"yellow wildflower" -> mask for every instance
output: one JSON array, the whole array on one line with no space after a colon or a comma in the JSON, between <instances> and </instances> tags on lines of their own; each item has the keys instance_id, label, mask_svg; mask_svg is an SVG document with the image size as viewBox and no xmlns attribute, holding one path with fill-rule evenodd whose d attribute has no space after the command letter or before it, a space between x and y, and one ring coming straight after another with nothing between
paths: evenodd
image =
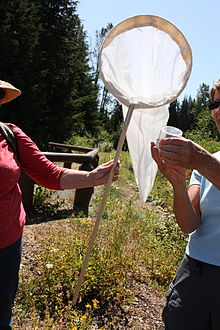
<instances>
[{"instance_id":1,"label":"yellow wildflower","mask_svg":"<svg viewBox=\"0 0 220 330\"><path fill-rule=\"evenodd\" d=\"M94 299L92 300L93 306L95 309L99 307L98 304L99 306L99 301L96 299Z\"/></svg>"},{"instance_id":2,"label":"yellow wildflower","mask_svg":"<svg viewBox=\"0 0 220 330\"><path fill-rule=\"evenodd\" d=\"M87 319L87 315L85 313L82 317L81 315L81 319L80 317L81 321L85 321Z\"/></svg>"}]
</instances>

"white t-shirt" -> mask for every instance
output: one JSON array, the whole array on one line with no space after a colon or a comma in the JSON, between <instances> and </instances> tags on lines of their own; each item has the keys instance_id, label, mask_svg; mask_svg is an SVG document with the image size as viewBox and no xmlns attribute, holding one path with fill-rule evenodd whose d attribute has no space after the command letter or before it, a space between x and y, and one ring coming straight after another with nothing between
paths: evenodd
<instances>
[{"instance_id":1,"label":"white t-shirt","mask_svg":"<svg viewBox=\"0 0 220 330\"><path fill-rule=\"evenodd\" d=\"M201 186L200 191L200 200L201 220L200 224L196 230L189 235L189 240L186 249L186 254L195 259L211 264L215 265L220 266L220 191L210 182L198 172L199 171L194 170L191 177L190 185L197 184ZM220 151L212 155L220 160Z\"/></svg>"}]
</instances>

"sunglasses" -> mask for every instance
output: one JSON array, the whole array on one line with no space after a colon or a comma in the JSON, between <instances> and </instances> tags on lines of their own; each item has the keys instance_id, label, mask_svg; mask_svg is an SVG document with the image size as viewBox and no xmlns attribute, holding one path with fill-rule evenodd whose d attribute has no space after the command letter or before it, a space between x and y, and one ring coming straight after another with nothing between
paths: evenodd
<instances>
[{"instance_id":1,"label":"sunglasses","mask_svg":"<svg viewBox=\"0 0 220 330\"><path fill-rule=\"evenodd\" d=\"M208 106L209 110L213 110L218 108L219 106L220 108L220 101L211 101Z\"/></svg>"},{"instance_id":2,"label":"sunglasses","mask_svg":"<svg viewBox=\"0 0 220 330\"><path fill-rule=\"evenodd\" d=\"M3 99L5 97L6 93L5 89L1 88L0 89L0 99Z\"/></svg>"}]
</instances>

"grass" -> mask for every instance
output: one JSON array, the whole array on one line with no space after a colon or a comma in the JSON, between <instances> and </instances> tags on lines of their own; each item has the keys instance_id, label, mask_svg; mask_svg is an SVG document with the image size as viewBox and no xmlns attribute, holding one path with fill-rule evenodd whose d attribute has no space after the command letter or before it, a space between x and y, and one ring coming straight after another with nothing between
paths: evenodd
<instances>
[{"instance_id":1,"label":"grass","mask_svg":"<svg viewBox=\"0 0 220 330\"><path fill-rule=\"evenodd\" d=\"M182 234L176 224L171 210L172 200L172 194L170 185L162 176L158 175L150 197L151 202L144 204L140 202L136 185L134 179L129 153L121 152L121 174L120 181L113 184L106 205L103 217L81 290L77 305L73 307L72 303L73 293L86 252L90 236L102 195L103 188L96 188L96 195L89 218L74 218L46 223L34 233L32 253L28 254L23 258L20 277L19 289L14 310L16 327L25 328L29 325L34 329L42 328L47 329L89 329L100 314L110 306L120 306L133 298L128 285L130 279L136 279L157 286L158 290L164 292L174 275L177 266L183 256L186 243L186 236ZM114 155L107 153L100 153L100 162L108 161ZM110 321L104 324L100 323L99 329L109 329L115 321ZM30 225L27 230L31 231Z\"/></svg>"}]
</instances>

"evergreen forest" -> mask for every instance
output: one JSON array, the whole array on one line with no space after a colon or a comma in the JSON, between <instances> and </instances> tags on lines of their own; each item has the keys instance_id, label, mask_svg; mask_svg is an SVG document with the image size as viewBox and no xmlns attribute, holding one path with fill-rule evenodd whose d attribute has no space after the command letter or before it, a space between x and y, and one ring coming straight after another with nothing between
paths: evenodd
<instances>
[{"instance_id":1,"label":"evergreen forest","mask_svg":"<svg viewBox=\"0 0 220 330\"><path fill-rule=\"evenodd\" d=\"M1 42L0 57L0 75L1 79L9 82L21 90L23 94L11 103L4 105L0 112L0 121L11 122L17 125L37 143L40 148L46 149L49 141L64 143L85 144L92 147L98 147L103 151L109 151L117 145L122 119L121 106L109 93L100 81L98 75L99 53L102 42L108 32L113 26L109 23L96 33L94 46L89 47L87 34L77 12L78 1L68 0L13 0L0 2L0 25L1 31L0 38ZM182 129L186 136L194 137L196 133L197 138L206 136L213 139L217 139L219 134L213 123L208 107L209 97L209 86L201 82L195 100L190 96L185 96L182 101L177 100L170 105L170 116L168 124Z\"/></svg>"}]
</instances>

